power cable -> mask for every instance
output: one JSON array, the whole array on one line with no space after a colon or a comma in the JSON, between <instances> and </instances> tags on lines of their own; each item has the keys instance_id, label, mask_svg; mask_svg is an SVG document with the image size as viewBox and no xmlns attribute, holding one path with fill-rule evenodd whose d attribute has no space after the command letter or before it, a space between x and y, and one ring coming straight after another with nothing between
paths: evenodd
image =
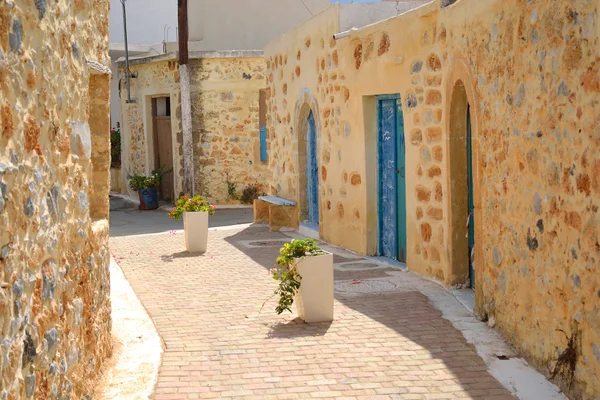
<instances>
[{"instance_id":1,"label":"power cable","mask_svg":"<svg viewBox=\"0 0 600 400\"><path fill-rule=\"evenodd\" d=\"M305 3L304 0L300 0L300 1L311 15L312 16L314 16L313 12L311 11Z\"/></svg>"}]
</instances>

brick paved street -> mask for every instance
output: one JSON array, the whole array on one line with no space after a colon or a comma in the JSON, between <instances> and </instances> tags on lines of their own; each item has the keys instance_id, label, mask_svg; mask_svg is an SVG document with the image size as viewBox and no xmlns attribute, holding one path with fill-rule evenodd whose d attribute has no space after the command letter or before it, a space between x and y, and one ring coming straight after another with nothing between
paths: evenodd
<instances>
[{"instance_id":1,"label":"brick paved street","mask_svg":"<svg viewBox=\"0 0 600 400\"><path fill-rule=\"evenodd\" d=\"M270 299L261 311L262 304L269 298L277 284L268 274L282 242L290 239L281 233L272 233L262 226L244 229L218 229L209 233L209 250L205 255L193 256L186 254L182 233L111 238L111 247L126 276L152 318L166 346L155 395L155 400L214 398L299 399L303 398L396 399L513 398L487 371L485 364L463 337L410 282L418 276L379 265L351 254L336 255L336 288L335 319L332 324L304 324L289 313L279 316L274 313L275 299Z\"/></svg>"}]
</instances>

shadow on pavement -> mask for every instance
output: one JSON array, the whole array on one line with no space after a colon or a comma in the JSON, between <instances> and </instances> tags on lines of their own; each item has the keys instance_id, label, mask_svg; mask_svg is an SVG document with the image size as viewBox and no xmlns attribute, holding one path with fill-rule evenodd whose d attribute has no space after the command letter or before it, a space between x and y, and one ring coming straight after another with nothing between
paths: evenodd
<instances>
[{"instance_id":1,"label":"shadow on pavement","mask_svg":"<svg viewBox=\"0 0 600 400\"><path fill-rule=\"evenodd\" d=\"M290 338L322 336L327 332L332 324L331 322L327 322L307 324L299 318L293 320L286 323L282 323L274 325L267 335L267 338L273 339L284 338L290 339Z\"/></svg>"},{"instance_id":2,"label":"shadow on pavement","mask_svg":"<svg viewBox=\"0 0 600 400\"><path fill-rule=\"evenodd\" d=\"M175 253L168 255L161 255L160 257L163 262L172 262L177 259L188 258L204 257L204 254L200 253L192 253L185 251L181 252Z\"/></svg>"},{"instance_id":3,"label":"shadow on pavement","mask_svg":"<svg viewBox=\"0 0 600 400\"><path fill-rule=\"evenodd\" d=\"M164 233L174 230L183 230L183 220L174 220L169 217L168 212L160 209L143 211L138 209L138 204L126 199L110 196L110 236L115 237L150 234ZM253 219L253 214L252 209L217 209L216 213L209 218L209 228L215 228L233 225L251 223Z\"/></svg>"},{"instance_id":4,"label":"shadow on pavement","mask_svg":"<svg viewBox=\"0 0 600 400\"><path fill-rule=\"evenodd\" d=\"M388 289L378 291L366 290L365 279L387 277L387 280L375 280L370 282L390 282L390 275L381 272L386 269L377 270L336 272L335 282L358 282L355 293L335 291L336 306L334 323L330 324L307 324L296 320L274 325L267 338L290 338L320 336L328 332L334 335L350 337L362 345L360 351L372 353L390 364L390 370L399 369L399 379L410 381L426 381L428 386L438 385L448 392L448 398L453 398L450 392L466 390L472 398L499 399L509 399L514 398L487 370L485 363L463 336L449 321L443 318L441 312L432 305L427 297L401 278L397 285L390 283ZM226 241L266 269L272 268L281 246L276 244L279 240L291 240L281 233L268 231L265 226L252 226L226 238ZM381 330L380 323L395 333L373 338L373 332ZM248 247L249 240L265 242L266 246ZM336 262L344 262L344 258L340 256ZM356 312L369 318L357 317ZM391 268L386 271L401 272ZM465 317L471 316L465 309ZM460 382L460 388L456 388L456 382Z\"/></svg>"}]
</instances>

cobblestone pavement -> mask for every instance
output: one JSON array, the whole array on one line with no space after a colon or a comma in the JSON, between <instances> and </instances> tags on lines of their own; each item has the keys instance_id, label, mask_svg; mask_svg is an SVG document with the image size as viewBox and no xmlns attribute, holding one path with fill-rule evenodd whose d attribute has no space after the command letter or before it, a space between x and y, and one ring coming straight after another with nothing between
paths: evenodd
<instances>
[{"instance_id":1,"label":"cobblestone pavement","mask_svg":"<svg viewBox=\"0 0 600 400\"><path fill-rule=\"evenodd\" d=\"M336 266L335 320L331 323L305 324L291 314L275 315L276 298L270 298L277 284L268 274L283 241L290 240L285 234L269 232L265 227L254 226L244 229L216 229L209 232L209 251L202 256L185 253L183 234L114 237L110 242L113 253L140 299L147 309L166 345L155 394L155 400L215 398L272 399L330 398L345 399L453 399L458 398L503 399L514 398L487 370L485 364L461 334L412 283L416 276L348 253L338 253L334 259Z\"/></svg>"}]
</instances>

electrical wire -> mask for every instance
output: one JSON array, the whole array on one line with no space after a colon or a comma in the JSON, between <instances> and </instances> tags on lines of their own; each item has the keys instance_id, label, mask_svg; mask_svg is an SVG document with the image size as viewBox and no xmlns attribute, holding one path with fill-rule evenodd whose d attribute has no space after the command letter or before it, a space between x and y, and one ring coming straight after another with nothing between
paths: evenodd
<instances>
[{"instance_id":1,"label":"electrical wire","mask_svg":"<svg viewBox=\"0 0 600 400\"><path fill-rule=\"evenodd\" d=\"M312 16L314 16L314 14L308 7L305 3L304 0L300 0L300 1L311 15Z\"/></svg>"}]
</instances>

